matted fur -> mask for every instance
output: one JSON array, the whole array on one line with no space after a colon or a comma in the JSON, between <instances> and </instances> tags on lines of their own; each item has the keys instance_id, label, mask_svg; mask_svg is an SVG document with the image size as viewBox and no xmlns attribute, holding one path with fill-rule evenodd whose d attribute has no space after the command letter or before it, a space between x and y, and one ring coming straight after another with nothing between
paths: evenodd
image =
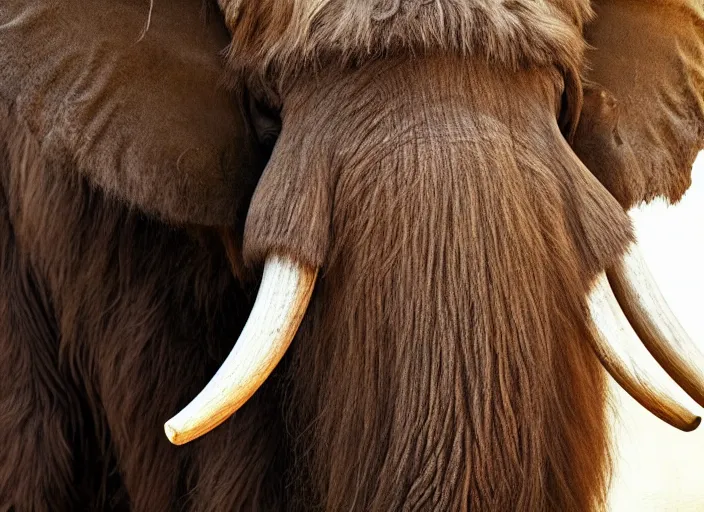
<instances>
[{"instance_id":1,"label":"matted fur","mask_svg":"<svg viewBox=\"0 0 704 512\"><path fill-rule=\"evenodd\" d=\"M198 392L219 366L235 341L249 310L251 299L234 280L219 237L206 228L175 229L144 215L92 188L75 170L49 160L25 126L0 105L0 355L0 511L69 512L79 510L192 511L281 509L283 468L280 459L285 442L273 380L224 427L187 447L173 447L164 436L163 423Z\"/></svg>"},{"instance_id":2,"label":"matted fur","mask_svg":"<svg viewBox=\"0 0 704 512\"><path fill-rule=\"evenodd\" d=\"M191 445L173 448L163 437L162 422L194 395L220 363L236 337L249 304L234 285L220 244L205 229L174 230L114 202L47 158L29 132L7 111L0 116L2 206L0 279L4 289L18 290L0 304L2 367L3 410L15 411L0 418L0 507L54 512L79 508L153 510L329 509L386 510L398 508L560 510L585 510L603 501L607 471L603 371L586 344L584 296L593 273L611 263L629 240L628 218L572 155L555 122L563 83L555 70L532 71L514 80L479 63L449 61L395 62L297 84L289 98L282 138L254 202L247 249L250 259L274 247L305 257L305 246L325 264L309 313L286 361L254 399L223 426ZM323 230L288 231L284 219L312 221ZM460 95L478 75L482 85Z\"/></svg>"},{"instance_id":3,"label":"matted fur","mask_svg":"<svg viewBox=\"0 0 704 512\"><path fill-rule=\"evenodd\" d=\"M565 87L576 87L583 43L579 34L590 8L585 0L453 0L368 2L271 0L224 4L234 35L232 65L279 86L284 127L249 213L245 254L252 266L274 251L323 267L310 309L288 356L254 398L225 424L188 446L172 447L164 437L161 424L196 394L224 358L240 330L256 286L233 281L218 235L202 223L232 223L242 197L234 193L216 216L205 193L184 206L176 193L159 195L161 207L139 199L140 179L123 193L130 203L192 226L172 228L121 203L79 176L80 155L56 154L43 131L27 126L49 108L0 110L0 408L0 510L294 510L589 510L603 503L609 467L606 439L604 372L589 348L584 298L595 274L615 261L632 238L627 215L573 154L558 127ZM171 190L191 190L176 173L160 175ZM90 154L109 172L121 152ZM21 92L22 69L0 83ZM218 73L211 54L207 84ZM566 114L568 124L576 122L575 101ZM139 94L139 82L126 81L130 94ZM154 161L138 157L132 171ZM176 4L194 14L195 1ZM171 133L168 115L158 133ZM177 77L194 70L174 66ZM187 135L193 125L178 117ZM13 60L25 55L3 50Z\"/></svg>"},{"instance_id":4,"label":"matted fur","mask_svg":"<svg viewBox=\"0 0 704 512\"><path fill-rule=\"evenodd\" d=\"M619 205L577 159L560 133L557 118L563 84L559 72L549 69L518 73L491 69L481 61L446 58L385 61L356 70L322 72L314 78L299 78L284 101L282 133L252 201L245 236L245 258L259 262L270 252L284 252L323 269L309 310L291 350L290 395L285 402L295 457L290 473L291 508L306 510L456 510L585 511L603 503L608 469L604 373L588 344L585 299L592 277L616 259L630 239L630 224Z\"/></svg>"},{"instance_id":5,"label":"matted fur","mask_svg":"<svg viewBox=\"0 0 704 512\"><path fill-rule=\"evenodd\" d=\"M557 65L564 68L579 68L584 45L581 35L582 24L591 16L589 0L510 0L262 0L254 2L245 0L218 0L233 36L228 58L232 66L246 75L253 73L274 81L276 85L301 69L313 65L363 63L380 57L400 54L455 53L486 58L514 69L532 65Z\"/></svg>"}]
</instances>

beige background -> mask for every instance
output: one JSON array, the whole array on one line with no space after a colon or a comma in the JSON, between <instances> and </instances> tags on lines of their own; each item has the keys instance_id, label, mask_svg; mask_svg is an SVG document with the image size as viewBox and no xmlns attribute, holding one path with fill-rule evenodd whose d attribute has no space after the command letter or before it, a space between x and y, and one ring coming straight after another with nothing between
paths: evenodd
<instances>
[{"instance_id":1,"label":"beige background","mask_svg":"<svg viewBox=\"0 0 704 512\"><path fill-rule=\"evenodd\" d=\"M704 424L695 432L686 434L669 427L652 416L616 386L612 386L614 398L613 442L617 453L616 468L611 491L611 510L648 512L653 511L704 511ZM704 227L704 151L694 165L693 185L681 203L669 207L663 202L652 203L632 212L639 241L652 271L669 303L685 328L700 346L704 347Z\"/></svg>"}]
</instances>

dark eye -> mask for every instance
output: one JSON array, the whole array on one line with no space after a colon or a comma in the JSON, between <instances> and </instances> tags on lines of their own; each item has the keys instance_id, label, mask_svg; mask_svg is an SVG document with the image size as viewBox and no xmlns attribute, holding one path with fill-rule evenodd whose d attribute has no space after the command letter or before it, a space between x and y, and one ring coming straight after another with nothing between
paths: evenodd
<instances>
[{"instance_id":1,"label":"dark eye","mask_svg":"<svg viewBox=\"0 0 704 512\"><path fill-rule=\"evenodd\" d=\"M255 130L258 141L266 151L271 151L281 130L281 120L279 112L275 109L262 102L257 100L250 96L249 101L249 108L253 126Z\"/></svg>"}]
</instances>

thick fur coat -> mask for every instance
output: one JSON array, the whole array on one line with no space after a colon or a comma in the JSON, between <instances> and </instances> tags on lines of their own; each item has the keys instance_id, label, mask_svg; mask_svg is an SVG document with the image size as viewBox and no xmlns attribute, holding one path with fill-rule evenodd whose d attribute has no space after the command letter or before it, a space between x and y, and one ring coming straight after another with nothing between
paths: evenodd
<instances>
[{"instance_id":1,"label":"thick fur coat","mask_svg":"<svg viewBox=\"0 0 704 512\"><path fill-rule=\"evenodd\" d=\"M115 510L156 511L191 510L245 510L265 507L280 495L281 470L275 470L272 461L284 437L278 426L278 402L264 389L229 425L189 447L170 446L163 433L163 422L197 393L228 353L246 318L252 298L234 280L219 235L209 228L171 228L107 196L61 163L45 158L33 136L0 110L0 192L0 328L0 510L35 511Z\"/></svg>"},{"instance_id":2,"label":"thick fur coat","mask_svg":"<svg viewBox=\"0 0 704 512\"><path fill-rule=\"evenodd\" d=\"M257 262L270 252L283 252L323 267L322 279L294 345L287 374L291 387L285 406L294 443L293 504L302 509L416 510L587 510L603 501L607 472L604 374L588 345L584 299L595 272L614 261L630 238L628 219L617 203L576 158L559 130L555 110L560 98L559 72L525 71L517 80L484 64L455 60L401 60L347 73L330 72L299 83L287 98L282 133L252 201L245 234L244 257Z\"/></svg>"},{"instance_id":3,"label":"thick fur coat","mask_svg":"<svg viewBox=\"0 0 704 512\"><path fill-rule=\"evenodd\" d=\"M282 8L225 6L233 37L231 64L259 77L283 106L281 136L251 204L243 252L249 262L260 262L270 252L284 252L325 271L292 353L288 430L303 433L292 446L297 469L290 503L299 508L381 510L410 509L457 510L586 510L603 503L608 471L603 373L588 346L584 300L594 273L612 263L630 238L628 220L617 204L572 153L557 123L564 116L571 127L581 107L582 24L591 12L586 4L447 2L402 2L387 6L364 2L289 2ZM450 38L459 33L467 48Z\"/></svg>"},{"instance_id":4,"label":"thick fur coat","mask_svg":"<svg viewBox=\"0 0 704 512\"><path fill-rule=\"evenodd\" d=\"M302 70L330 66L360 65L381 58L404 55L455 54L485 59L515 70L523 67L556 65L566 69L577 70L581 65L584 46L581 29L593 13L587 0L553 0L541 2L522 0L508 2L452 0L305 0L265 1L252 3L241 0L219 0L232 35L229 56L231 68L243 74L251 82L260 79L275 90Z\"/></svg>"},{"instance_id":5,"label":"thick fur coat","mask_svg":"<svg viewBox=\"0 0 704 512\"><path fill-rule=\"evenodd\" d=\"M590 173L567 142L573 134L599 138L604 123L583 114L584 28L595 21L588 1L332 0L220 1L224 16L202 24L200 0L157 3L148 14L130 2L47 0L37 3L8 1L0 13L0 61L9 72L0 79L0 390L0 510L205 510L590 510L604 504L609 469L605 416L605 375L589 346L585 298L595 274L612 264L632 239L629 220L602 173ZM322 268L310 307L288 354L261 390L225 424L186 447L169 446L161 425L200 390L222 361L241 329L257 287L246 276L273 252ZM263 174L250 126L249 100L280 109L281 132ZM215 65L226 22L233 38L226 57L228 72L237 78L237 94L228 100ZM66 19L81 19L94 30L61 31ZM611 90L606 71L589 84ZM609 69L609 57L593 54L601 69ZM45 34L56 34L56 44L47 50ZM138 56L143 65L117 66ZM606 170L609 154L596 160ZM686 36L697 40L700 24Z\"/></svg>"}]
</instances>

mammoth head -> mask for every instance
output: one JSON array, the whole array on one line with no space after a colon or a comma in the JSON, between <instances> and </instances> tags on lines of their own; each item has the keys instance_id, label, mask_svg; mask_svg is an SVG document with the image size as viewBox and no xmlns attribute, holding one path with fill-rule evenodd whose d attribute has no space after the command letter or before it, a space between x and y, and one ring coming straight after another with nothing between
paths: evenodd
<instances>
[{"instance_id":1,"label":"mammoth head","mask_svg":"<svg viewBox=\"0 0 704 512\"><path fill-rule=\"evenodd\" d=\"M599 388L597 359L630 394L657 416L683 430L695 429L701 420L675 383L704 406L704 357L683 331L662 298L635 245L625 209L661 193L676 201L688 185L692 163L704 140L704 41L702 8L685 0L651 3L618 0L598 2L568 1L530 2L285 0L252 2L220 0L221 12L203 12L198 1L179 0L147 7L124 1L87 10L82 2L53 0L34 4L8 0L0 11L0 45L18 50L0 53L0 68L13 79L0 80L1 128L25 132L40 142L45 157L77 171L94 186L165 223L220 229L235 267L265 267L255 306L232 352L205 390L165 425L169 440L180 445L204 434L238 410L267 378L299 332L290 364L302 423L315 421L320 443L345 445L333 426L343 417L360 432L383 432L378 439L408 428L438 443L456 441L439 430L425 431L424 413L446 418L461 433L489 440L495 419L516 439L515 453L545 445L555 432L591 427L578 411ZM220 52L229 44L226 66L237 83L234 93L225 88ZM404 465L389 445L369 447ZM318 467L336 471L335 461L317 461ZM524 422L540 434L525 434Z\"/></svg>"},{"instance_id":2,"label":"mammoth head","mask_svg":"<svg viewBox=\"0 0 704 512\"><path fill-rule=\"evenodd\" d=\"M485 282L471 272L473 262L493 266L492 258L505 258L517 265L515 278L531 273L546 249L563 253L555 256L584 283L555 283L555 287L585 287L592 346L601 363L622 387L658 417L683 430L696 429L701 419L662 369L700 404L704 406L704 357L673 316L631 238L627 221L621 209L663 193L676 201L687 186L693 159L702 144L702 86L696 84L704 59L700 13L685 6L646 6L625 2L597 3L597 17L583 29L592 48L587 56L590 74L581 82L582 23L590 18L587 10L533 12L505 33L491 22L511 16L499 8L462 13L456 26L433 3L392 2L388 12L371 3L310 2L310 14L296 12L292 3L246 7L236 2L222 2L234 39L230 52L231 62L259 88L271 73L278 78L269 90L278 99L284 126L249 209L244 250L248 261L266 261L262 287L249 322L228 360L201 394L165 426L170 439L179 444L202 434L232 414L261 384L293 339L320 267L331 281L341 274L369 271L434 281L439 293L422 297L467 314L480 305L444 298L441 291L461 293L464 287L442 282L447 274L471 287L501 286L502 275ZM344 303L353 315L358 290L337 294L325 285L316 300ZM383 300L414 300L409 284L388 280L408 295L382 294ZM524 258L491 253L491 242L509 251L512 242ZM465 56L463 45L483 47L489 60ZM423 49L424 57L404 58L403 49ZM447 22L456 41L440 30L440 21ZM631 36L640 32L660 36L646 41ZM461 57L435 56L451 48ZM474 292L477 303L492 293ZM305 68L305 62L319 62L319 69ZM495 31L495 40L477 31ZM378 60L377 54L399 55ZM401 256L419 261L399 261Z\"/></svg>"}]
</instances>

